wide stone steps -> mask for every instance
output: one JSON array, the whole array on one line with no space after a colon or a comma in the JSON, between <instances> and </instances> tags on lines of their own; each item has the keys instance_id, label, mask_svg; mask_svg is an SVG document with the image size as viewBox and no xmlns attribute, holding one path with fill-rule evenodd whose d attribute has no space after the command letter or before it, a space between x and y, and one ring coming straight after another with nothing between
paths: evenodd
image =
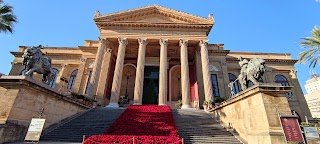
<instances>
[{"instance_id":1,"label":"wide stone steps","mask_svg":"<svg viewBox=\"0 0 320 144\"><path fill-rule=\"evenodd\" d=\"M174 119L175 120L179 135L181 137L184 139L184 143L189 144L195 144L193 143L203 144L210 143L210 144L214 143L219 144L242 144L242 142L240 141L229 132L225 129L219 124L207 113L202 110L186 109L181 109L177 110L173 109L173 113Z\"/></svg>"},{"instance_id":2,"label":"wide stone steps","mask_svg":"<svg viewBox=\"0 0 320 144\"><path fill-rule=\"evenodd\" d=\"M65 122L59 125L55 128L50 128L49 131L45 131L41 138L41 142L81 142L84 134L87 137L97 134L103 134L114 122L122 113L126 109L112 109L101 107L97 107L83 114L79 114ZM174 108L173 113L174 117L179 134L180 137L184 138L184 142L187 144L195 143L204 144L208 143L227 144L241 144L241 142L237 139L214 120L210 115L205 112L201 110L175 110Z\"/></svg>"},{"instance_id":3,"label":"wide stone steps","mask_svg":"<svg viewBox=\"0 0 320 144\"><path fill-rule=\"evenodd\" d=\"M102 107L97 107L73 119L62 124L55 128L50 128L50 131L45 131L40 140L40 141L71 142L82 142L83 134L87 137L97 134L103 134L114 122L122 113L125 109L113 109Z\"/></svg>"}]
</instances>

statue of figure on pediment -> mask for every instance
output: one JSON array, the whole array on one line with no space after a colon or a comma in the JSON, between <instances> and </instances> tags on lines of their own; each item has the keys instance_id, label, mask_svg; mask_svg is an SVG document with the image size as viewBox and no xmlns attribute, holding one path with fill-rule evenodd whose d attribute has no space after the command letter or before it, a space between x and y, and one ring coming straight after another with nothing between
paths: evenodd
<instances>
[{"instance_id":1,"label":"statue of figure on pediment","mask_svg":"<svg viewBox=\"0 0 320 144\"><path fill-rule=\"evenodd\" d=\"M214 20L213 15L214 14L209 14L208 17L209 20Z\"/></svg>"},{"instance_id":2,"label":"statue of figure on pediment","mask_svg":"<svg viewBox=\"0 0 320 144\"><path fill-rule=\"evenodd\" d=\"M249 61L248 60L241 57L239 59L239 64L241 68L240 73L238 77L235 81L237 81L238 80L242 90L248 89L247 88L250 81L255 85L259 83L259 79L262 79L262 77L265 72L265 60L264 60L260 58L254 58Z\"/></svg>"},{"instance_id":3,"label":"statue of figure on pediment","mask_svg":"<svg viewBox=\"0 0 320 144\"><path fill-rule=\"evenodd\" d=\"M100 11L96 10L95 13L94 18L97 17L101 16Z\"/></svg>"},{"instance_id":4,"label":"statue of figure on pediment","mask_svg":"<svg viewBox=\"0 0 320 144\"><path fill-rule=\"evenodd\" d=\"M54 72L52 71L51 64L51 58L44 57L45 53L41 51L42 47L41 45L40 45L36 47L34 46L26 48L23 55L22 54L23 62L22 64L25 66L24 72L25 71L24 75L32 77L34 72L36 72L43 75L42 81L46 83L47 84L51 83L50 82L55 76Z\"/></svg>"}]
</instances>

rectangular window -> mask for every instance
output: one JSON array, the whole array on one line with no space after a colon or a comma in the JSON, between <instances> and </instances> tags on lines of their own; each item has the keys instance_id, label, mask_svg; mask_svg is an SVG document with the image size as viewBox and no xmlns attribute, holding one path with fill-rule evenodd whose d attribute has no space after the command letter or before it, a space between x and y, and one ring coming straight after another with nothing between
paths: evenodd
<instances>
[{"instance_id":1,"label":"rectangular window","mask_svg":"<svg viewBox=\"0 0 320 144\"><path fill-rule=\"evenodd\" d=\"M216 74L212 74L211 76L213 91L213 95L216 97L220 97L219 93L219 89L218 84L217 75Z\"/></svg>"},{"instance_id":2,"label":"rectangular window","mask_svg":"<svg viewBox=\"0 0 320 144\"><path fill-rule=\"evenodd\" d=\"M90 81L92 73L92 71L90 71L88 78L86 87L85 94L88 94L90 89Z\"/></svg>"}]
</instances>

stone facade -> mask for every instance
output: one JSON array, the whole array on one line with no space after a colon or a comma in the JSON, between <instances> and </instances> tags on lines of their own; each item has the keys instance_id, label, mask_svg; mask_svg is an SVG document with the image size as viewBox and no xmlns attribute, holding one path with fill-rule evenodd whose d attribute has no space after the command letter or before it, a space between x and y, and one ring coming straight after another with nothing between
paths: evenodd
<instances>
[{"instance_id":1,"label":"stone facade","mask_svg":"<svg viewBox=\"0 0 320 144\"><path fill-rule=\"evenodd\" d=\"M296 76L296 71L294 65L297 61L292 59L289 53L265 53L243 52L234 52L224 49L224 44L209 44L207 38L210 31L215 22L211 15L207 18L192 15L160 6L154 5L135 9L103 15L95 15L94 20L100 32L100 40L85 40L85 45L71 48L65 47L45 47L46 56L52 58L52 67L57 69L59 72L56 79L54 89L63 94L67 94L71 91L97 98L99 104L103 106L117 107L120 96L128 95L131 104L144 104L143 100L145 96L143 94L148 74L152 80L156 82L156 87L158 95L158 105L169 105L173 107L178 100L182 99L182 108L190 108L188 107L200 108L203 101L208 101L214 99L214 97L223 97L227 98L231 95L228 85L232 77L237 77L240 71L239 60L240 56L247 59L254 58L261 58L266 60L266 66L267 70L262 79L263 82L268 83L278 82L289 86L293 86L292 91L286 94L290 110L297 112L302 119L306 116L310 116L310 112L308 108L300 86ZM19 75L23 69L21 56L26 46L20 46L18 52L11 52L15 57L12 64L12 68L9 75ZM146 69L152 67L157 67L159 70L154 77L155 71L146 73ZM59 80L62 76L69 79L69 85ZM285 83L276 80L279 76L285 78ZM72 79L72 72L76 72L76 76ZM240 88L238 87L236 92L238 94Z\"/></svg>"}]
</instances>

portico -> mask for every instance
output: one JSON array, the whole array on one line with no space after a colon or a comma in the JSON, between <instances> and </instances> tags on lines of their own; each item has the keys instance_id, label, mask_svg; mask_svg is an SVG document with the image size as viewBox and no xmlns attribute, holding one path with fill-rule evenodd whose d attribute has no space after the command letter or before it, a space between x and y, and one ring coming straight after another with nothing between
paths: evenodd
<instances>
[{"instance_id":1,"label":"portico","mask_svg":"<svg viewBox=\"0 0 320 144\"><path fill-rule=\"evenodd\" d=\"M182 104L182 108L191 108L190 99L190 90L189 65L194 65L193 61L194 59L194 54L196 50L201 48L206 52L206 45L201 41L181 39L167 39L163 38L153 39L139 38L135 39L121 38L116 39L114 38L103 38L99 44L99 48L104 48L113 46L117 44L117 49L114 49L114 54L116 59L113 74L110 100L108 106L109 107L118 107L118 100L121 95L120 91L124 76L127 74L123 70L126 65L130 64L135 70L133 90L133 104L138 105L142 105L143 94L144 72L145 66L159 66L159 80L158 105L167 105L171 100L171 94L167 94L171 91L172 83L169 83L170 68L176 66L180 66L180 72L181 80L179 81L181 85L181 91L180 89ZM101 50L97 52L96 62L102 63L103 59L103 55L105 51ZM205 56L200 63L208 65L208 53L201 54ZM93 72L101 70L101 66L98 65L93 68ZM212 91L205 99L212 100ZM96 89L94 83L91 89ZM90 81L94 81L94 77L93 75ZM209 84L211 82L210 75L209 77ZM209 68L204 70L208 70L209 74Z\"/></svg>"}]
</instances>

